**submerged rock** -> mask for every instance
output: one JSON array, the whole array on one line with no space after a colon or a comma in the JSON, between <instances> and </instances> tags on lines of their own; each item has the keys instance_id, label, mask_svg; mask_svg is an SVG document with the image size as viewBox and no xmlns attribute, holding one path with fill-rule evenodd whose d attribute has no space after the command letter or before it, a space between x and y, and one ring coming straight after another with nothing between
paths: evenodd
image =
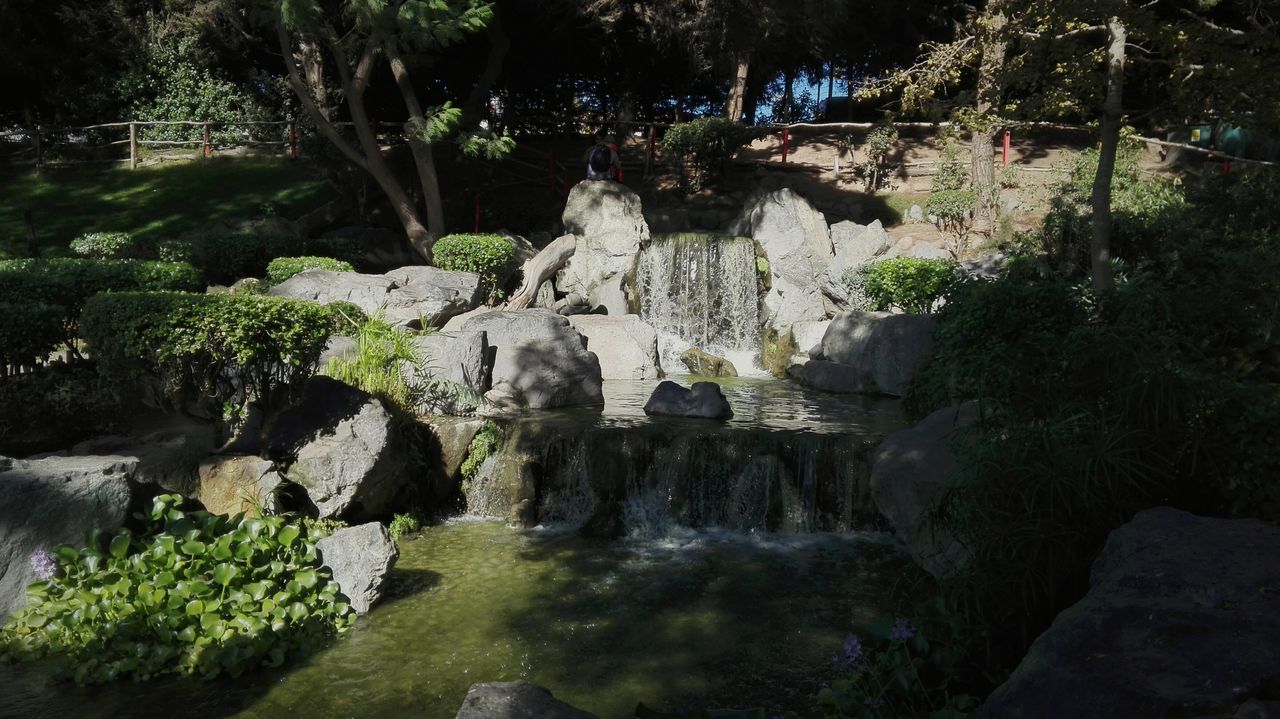
<instances>
[{"instance_id":1,"label":"submerged rock","mask_svg":"<svg viewBox=\"0 0 1280 719\"><path fill-rule=\"evenodd\" d=\"M1206 518L1163 507L1139 512L1132 521L1112 532L1093 566L1088 595L1061 613L1037 640L1009 679L994 691L985 707L985 716L1015 719L1022 717L1202 717L1259 716L1275 698L1280 655L1280 528L1259 521Z\"/></svg>"},{"instance_id":2,"label":"submerged rock","mask_svg":"<svg viewBox=\"0 0 1280 719\"><path fill-rule=\"evenodd\" d=\"M96 528L112 530L122 525L128 517L132 498L131 482L138 463L137 458L114 456L49 456L41 459L20 461L0 456L0 622L26 605L26 586L39 578L31 560L37 550L49 551L62 543L82 547L86 531Z\"/></svg>"},{"instance_id":3,"label":"submerged rock","mask_svg":"<svg viewBox=\"0 0 1280 719\"><path fill-rule=\"evenodd\" d=\"M712 382L695 382L690 389L671 381L664 381L658 385L643 408L647 415L699 418L725 420L733 418L733 411L718 385Z\"/></svg>"},{"instance_id":4,"label":"submerged rock","mask_svg":"<svg viewBox=\"0 0 1280 719\"><path fill-rule=\"evenodd\" d=\"M691 348L680 354L680 360L692 374L707 377L738 377L738 372L732 362L725 358L709 353L697 348Z\"/></svg>"},{"instance_id":5,"label":"submerged rock","mask_svg":"<svg viewBox=\"0 0 1280 719\"><path fill-rule=\"evenodd\" d=\"M596 719L594 715L581 710L555 698L549 690L522 680L510 682L478 683L470 688L455 719ZM607 184L600 182L592 184Z\"/></svg>"},{"instance_id":6,"label":"submerged rock","mask_svg":"<svg viewBox=\"0 0 1280 719\"><path fill-rule=\"evenodd\" d=\"M358 614L366 614L381 597L388 578L398 557L398 549L384 526L377 521L342 529L316 543L323 565L329 567L342 592L350 601L353 610Z\"/></svg>"}]
</instances>

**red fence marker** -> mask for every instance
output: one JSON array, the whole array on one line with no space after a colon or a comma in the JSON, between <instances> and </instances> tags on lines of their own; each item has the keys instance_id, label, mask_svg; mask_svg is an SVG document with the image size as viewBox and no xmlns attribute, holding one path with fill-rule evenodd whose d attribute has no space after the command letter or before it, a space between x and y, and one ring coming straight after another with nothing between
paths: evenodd
<instances>
[{"instance_id":1,"label":"red fence marker","mask_svg":"<svg viewBox=\"0 0 1280 719\"><path fill-rule=\"evenodd\" d=\"M790 147L790 131L789 127L783 127L782 144L782 157L781 161L786 164Z\"/></svg>"},{"instance_id":2,"label":"red fence marker","mask_svg":"<svg viewBox=\"0 0 1280 719\"><path fill-rule=\"evenodd\" d=\"M1007 129L1003 135L1002 159L1002 163L1007 166L1009 162L1009 157L1011 146L1011 132Z\"/></svg>"},{"instance_id":3,"label":"red fence marker","mask_svg":"<svg viewBox=\"0 0 1280 719\"><path fill-rule=\"evenodd\" d=\"M207 159L212 157L212 150L210 126L209 122L205 120L203 132L203 156Z\"/></svg>"}]
</instances>

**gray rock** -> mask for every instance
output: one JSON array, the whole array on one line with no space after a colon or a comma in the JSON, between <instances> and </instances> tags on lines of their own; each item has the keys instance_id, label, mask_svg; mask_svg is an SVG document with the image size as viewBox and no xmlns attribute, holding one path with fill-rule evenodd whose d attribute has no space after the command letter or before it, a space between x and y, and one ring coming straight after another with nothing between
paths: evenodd
<instances>
[{"instance_id":1,"label":"gray rock","mask_svg":"<svg viewBox=\"0 0 1280 719\"><path fill-rule=\"evenodd\" d=\"M698 348L689 348L680 354L680 360L692 374L707 377L737 377L738 373L733 363L727 359L704 351Z\"/></svg>"},{"instance_id":2,"label":"gray rock","mask_svg":"<svg viewBox=\"0 0 1280 719\"><path fill-rule=\"evenodd\" d=\"M1036 641L1010 678L993 692L985 706L985 716L1015 719L1023 717L1214 717L1255 715L1273 701L1280 659L1280 565L1280 528L1259 521L1206 518L1164 507L1139 512L1133 520L1112 532L1092 568L1089 593L1061 614Z\"/></svg>"},{"instance_id":3,"label":"gray rock","mask_svg":"<svg viewBox=\"0 0 1280 719\"><path fill-rule=\"evenodd\" d=\"M242 512L248 514L259 508L268 513L277 511L276 491L282 484L282 478L275 470L274 463L251 455L219 455L207 459L200 465L199 472L200 489L197 497L206 510L214 514L232 515Z\"/></svg>"},{"instance_id":4,"label":"gray rock","mask_svg":"<svg viewBox=\"0 0 1280 719\"><path fill-rule=\"evenodd\" d=\"M394 325L420 329L428 327L439 327L453 317L476 307L482 300L479 274L470 272L448 271L429 266L405 266L384 274L395 283L384 303L384 317Z\"/></svg>"},{"instance_id":5,"label":"gray rock","mask_svg":"<svg viewBox=\"0 0 1280 719\"><path fill-rule=\"evenodd\" d=\"M271 288L267 294L271 295L318 302L324 304L339 301L351 302L370 315L375 314L384 306L395 283L387 276L313 269L300 272L284 282Z\"/></svg>"},{"instance_id":6,"label":"gray rock","mask_svg":"<svg viewBox=\"0 0 1280 719\"><path fill-rule=\"evenodd\" d=\"M491 389L486 397L498 405L525 406L536 409L603 404L600 362L595 354L586 350L585 340L572 326L569 319L544 310L490 312L471 318L463 327L468 330L485 332L490 346L494 349Z\"/></svg>"},{"instance_id":7,"label":"gray rock","mask_svg":"<svg viewBox=\"0 0 1280 719\"><path fill-rule=\"evenodd\" d=\"M34 456L28 459L60 457L74 455L116 456L137 461L131 475L131 482L136 485L153 485L166 492L175 492L191 498L197 497L199 486L198 469L202 459L215 451L214 429L212 424L169 416L165 421L166 429L144 433L138 436L105 436L93 438L77 444L68 451Z\"/></svg>"},{"instance_id":8,"label":"gray rock","mask_svg":"<svg viewBox=\"0 0 1280 719\"><path fill-rule=\"evenodd\" d=\"M37 578L30 560L36 550L51 550L62 543L82 548L86 532L95 528L111 530L121 526L128 517L132 497L131 482L139 460L125 456L53 456L31 460L15 460L0 456L0 624L12 613L26 605L25 587Z\"/></svg>"},{"instance_id":9,"label":"gray rock","mask_svg":"<svg viewBox=\"0 0 1280 719\"><path fill-rule=\"evenodd\" d=\"M378 522L371 522L366 524L342 529L316 543L323 564L330 569L342 592L349 599L352 609L358 614L366 614L381 597L388 577L392 570L398 557L398 549L384 526Z\"/></svg>"},{"instance_id":10,"label":"gray rock","mask_svg":"<svg viewBox=\"0 0 1280 719\"><path fill-rule=\"evenodd\" d=\"M429 467L427 478L432 498L441 503L448 502L456 498L462 478L461 467L469 452L471 443L488 420L483 419L437 416L426 419L423 423L431 437L431 451L427 452L427 460Z\"/></svg>"},{"instance_id":11,"label":"gray rock","mask_svg":"<svg viewBox=\"0 0 1280 719\"><path fill-rule=\"evenodd\" d=\"M557 276L556 287L563 292L577 292L586 298L601 284L613 276L624 274L631 270L640 246L649 241L649 229L643 216L640 197L622 183L584 181L575 186L570 192L562 218L565 232L577 236L577 248L566 266Z\"/></svg>"},{"instance_id":12,"label":"gray rock","mask_svg":"<svg viewBox=\"0 0 1280 719\"><path fill-rule=\"evenodd\" d=\"M991 280L998 278L1003 267L1008 258L1002 251L983 256L969 261L959 263L960 272L965 276L972 279Z\"/></svg>"},{"instance_id":13,"label":"gray rock","mask_svg":"<svg viewBox=\"0 0 1280 719\"><path fill-rule=\"evenodd\" d=\"M822 340L831 323L830 319L821 321L811 321L799 322L792 325L791 332L795 346L802 352L812 359L821 359L821 346Z\"/></svg>"},{"instance_id":14,"label":"gray rock","mask_svg":"<svg viewBox=\"0 0 1280 719\"><path fill-rule=\"evenodd\" d=\"M851 311L838 316L827 329L822 341L822 355L825 360L853 366L870 381L866 390L901 397L914 379L921 365L933 353L934 316Z\"/></svg>"},{"instance_id":15,"label":"gray rock","mask_svg":"<svg viewBox=\"0 0 1280 719\"><path fill-rule=\"evenodd\" d=\"M475 317L497 311L497 308L482 306L475 309L456 316L447 321L441 329L444 332L456 332L462 330L468 321Z\"/></svg>"},{"instance_id":16,"label":"gray rock","mask_svg":"<svg viewBox=\"0 0 1280 719\"><path fill-rule=\"evenodd\" d=\"M967 560L966 551L952 538L938 535L924 526L924 518L933 505L953 486L960 476L953 445L979 418L980 412L976 401L935 411L914 427L896 432L881 442L872 455L871 474L871 493L877 508L889 521L915 561L936 577L947 578L961 570Z\"/></svg>"},{"instance_id":17,"label":"gray rock","mask_svg":"<svg viewBox=\"0 0 1280 719\"><path fill-rule=\"evenodd\" d=\"M405 365L403 369L409 382L424 385L428 390L423 404L416 408L419 414L458 414L472 411L479 405L481 397L489 388L490 367L489 346L484 332L470 331L436 333L413 338L410 342L416 349L422 362L416 367Z\"/></svg>"},{"instance_id":18,"label":"gray rock","mask_svg":"<svg viewBox=\"0 0 1280 719\"><path fill-rule=\"evenodd\" d=\"M455 719L595 719L595 716L554 698L550 691L522 680L510 682L478 683L470 688Z\"/></svg>"},{"instance_id":19,"label":"gray rock","mask_svg":"<svg viewBox=\"0 0 1280 719\"><path fill-rule=\"evenodd\" d=\"M877 393L877 386L873 378L862 369L848 365L817 359L811 359L805 362L789 366L787 370L788 376L801 383L821 391L837 393Z\"/></svg>"},{"instance_id":20,"label":"gray rock","mask_svg":"<svg viewBox=\"0 0 1280 719\"><path fill-rule=\"evenodd\" d=\"M837 223L830 228L835 255L819 279L821 291L841 307L846 307L852 299L843 278L847 271L854 271L887 252L892 244L892 240L882 226L879 219L865 226L848 221ZM799 344L802 349L813 345Z\"/></svg>"},{"instance_id":21,"label":"gray rock","mask_svg":"<svg viewBox=\"0 0 1280 719\"><path fill-rule=\"evenodd\" d=\"M948 250L933 243L925 241L916 241L911 247L901 252L898 256L902 257L922 259L936 259L949 260L954 259Z\"/></svg>"},{"instance_id":22,"label":"gray rock","mask_svg":"<svg viewBox=\"0 0 1280 719\"><path fill-rule=\"evenodd\" d=\"M625 274L616 274L598 285L592 291L588 299L588 303L594 313L603 311L605 315L616 316L628 315L631 304Z\"/></svg>"},{"instance_id":23,"label":"gray rock","mask_svg":"<svg viewBox=\"0 0 1280 719\"><path fill-rule=\"evenodd\" d=\"M925 214L922 207L918 204L913 204L904 215L904 220L910 222L923 222L925 218Z\"/></svg>"},{"instance_id":24,"label":"gray rock","mask_svg":"<svg viewBox=\"0 0 1280 719\"><path fill-rule=\"evenodd\" d=\"M532 306L536 308L551 309L554 307L556 300L555 288L552 280L546 280L540 286L536 298Z\"/></svg>"},{"instance_id":25,"label":"gray rock","mask_svg":"<svg viewBox=\"0 0 1280 719\"><path fill-rule=\"evenodd\" d=\"M395 501L409 486L407 454L404 441L398 434L394 420L379 400L360 390L324 376L316 376L307 382L301 401L275 418L266 430L265 456L280 466L287 466L283 473L287 480L303 488L320 517L371 518L388 514L395 508Z\"/></svg>"},{"instance_id":26,"label":"gray rock","mask_svg":"<svg viewBox=\"0 0 1280 719\"><path fill-rule=\"evenodd\" d=\"M577 315L590 313L593 310L589 300L580 294L575 292L555 302L552 306L553 311L557 314L567 317Z\"/></svg>"},{"instance_id":27,"label":"gray rock","mask_svg":"<svg viewBox=\"0 0 1280 719\"><path fill-rule=\"evenodd\" d=\"M588 349L599 358L602 379L609 380L618 379L635 380L658 379L663 377L657 353L657 334L655 329L636 315L577 315L570 318L571 326L586 339Z\"/></svg>"},{"instance_id":28,"label":"gray rock","mask_svg":"<svg viewBox=\"0 0 1280 719\"><path fill-rule=\"evenodd\" d=\"M325 349L321 354L317 365L320 370L324 370L331 359L339 359L350 360L355 358L358 354L358 344L354 337L342 335L333 335L329 339Z\"/></svg>"},{"instance_id":29,"label":"gray rock","mask_svg":"<svg viewBox=\"0 0 1280 719\"><path fill-rule=\"evenodd\" d=\"M775 329L782 331L798 321L826 319L827 313L816 281L835 257L831 237L823 215L801 196L788 188L769 192L758 192L749 197L741 213L729 226L728 231L733 235L752 237L763 249L769 261L773 284L765 298L766 319Z\"/></svg>"},{"instance_id":30,"label":"gray rock","mask_svg":"<svg viewBox=\"0 0 1280 719\"><path fill-rule=\"evenodd\" d=\"M711 382L695 382L690 389L671 381L663 381L653 392L643 408L646 414L652 416L669 416L726 420L733 418L733 411L718 385Z\"/></svg>"}]
</instances>

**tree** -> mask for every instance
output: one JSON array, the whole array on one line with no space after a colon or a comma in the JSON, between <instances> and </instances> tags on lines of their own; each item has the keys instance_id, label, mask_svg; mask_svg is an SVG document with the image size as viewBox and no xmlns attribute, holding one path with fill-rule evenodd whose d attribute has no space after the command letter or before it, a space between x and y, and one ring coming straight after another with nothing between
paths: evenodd
<instances>
[{"instance_id":1,"label":"tree","mask_svg":"<svg viewBox=\"0 0 1280 719\"><path fill-rule=\"evenodd\" d=\"M387 197L413 248L429 262L432 244L444 231L443 205L432 147L456 131L463 112L449 103L427 108L420 101L413 77L413 60L458 42L464 35L483 29L492 17L492 5L481 0L283 0L272 3L273 22L290 85L318 131L355 165L368 172ZM405 127L426 207L426 221L385 158L366 107L366 95L375 71L385 61L409 117ZM355 143L342 134L316 94L324 85L324 58L336 69L339 87L355 136ZM475 149L484 142L473 142L469 146Z\"/></svg>"}]
</instances>

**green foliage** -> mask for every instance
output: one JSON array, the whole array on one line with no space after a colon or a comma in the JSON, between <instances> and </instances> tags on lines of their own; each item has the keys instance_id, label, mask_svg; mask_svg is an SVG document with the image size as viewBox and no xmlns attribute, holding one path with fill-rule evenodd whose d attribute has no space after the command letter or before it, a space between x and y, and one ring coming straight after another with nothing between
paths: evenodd
<instances>
[{"instance_id":1,"label":"green foliage","mask_svg":"<svg viewBox=\"0 0 1280 719\"><path fill-rule=\"evenodd\" d=\"M366 313L358 306L352 303L344 301L336 301L325 304L324 308L329 312L331 319L331 327L333 334L345 336L353 336L369 319Z\"/></svg>"},{"instance_id":2,"label":"green foliage","mask_svg":"<svg viewBox=\"0 0 1280 719\"><path fill-rule=\"evenodd\" d=\"M181 511L181 495L161 495L154 500L139 536L123 528L110 535L92 531L86 548L78 550L65 544L54 549L58 574L28 587L28 607L13 614L0 631L0 656L25 661L53 657L66 675L83 685L125 678L144 679L171 673L211 678L224 672L234 676L259 666L280 666L289 654L309 651L335 631L344 631L356 618L326 569L320 566L316 547L301 528L278 517L242 518Z\"/></svg>"},{"instance_id":3,"label":"green foliage","mask_svg":"<svg viewBox=\"0 0 1280 719\"><path fill-rule=\"evenodd\" d=\"M460 468L464 489L473 481L480 468L487 459L501 448L505 438L502 428L493 421L487 421L473 439L469 446L467 455Z\"/></svg>"},{"instance_id":4,"label":"green foliage","mask_svg":"<svg viewBox=\"0 0 1280 719\"><path fill-rule=\"evenodd\" d=\"M302 524L306 530L306 534L309 539L317 541L333 534L340 530L349 527L348 522L334 518L311 518L307 517L302 519Z\"/></svg>"},{"instance_id":5,"label":"green foliage","mask_svg":"<svg viewBox=\"0 0 1280 719\"><path fill-rule=\"evenodd\" d=\"M510 266L514 258L515 248L512 242L503 236L494 234L452 234L442 238L433 246L432 253L436 265L444 270L475 272L481 275L482 290L488 291L490 303L502 297L502 288L497 284Z\"/></svg>"},{"instance_id":6,"label":"green foliage","mask_svg":"<svg viewBox=\"0 0 1280 719\"><path fill-rule=\"evenodd\" d=\"M399 513L394 515L392 520L388 527L389 534L393 540L398 542L403 537L415 533L421 528L421 522L416 515L408 513Z\"/></svg>"},{"instance_id":7,"label":"green foliage","mask_svg":"<svg viewBox=\"0 0 1280 719\"><path fill-rule=\"evenodd\" d=\"M82 319L83 334L101 369L118 382L158 380L161 395L173 406L182 407L183 401L200 397L216 402L216 407L236 398L260 399L269 404L280 398L293 396L312 373L327 342L332 319L329 311L317 304L281 298L243 295L202 295L175 293L115 293L95 296L87 303Z\"/></svg>"},{"instance_id":8,"label":"green foliage","mask_svg":"<svg viewBox=\"0 0 1280 719\"><path fill-rule=\"evenodd\" d=\"M413 343L411 334L391 325L379 317L367 319L355 332L356 352L355 357L332 357L323 369L324 374L375 396L402 415L415 416L423 392L406 373L402 365L414 366L420 363L419 353Z\"/></svg>"},{"instance_id":9,"label":"green foliage","mask_svg":"<svg viewBox=\"0 0 1280 719\"><path fill-rule=\"evenodd\" d=\"M105 433L116 426L121 417L121 400L116 386L99 375L93 368L55 363L37 371L20 373L0 380L0 455L19 456L65 448L94 435Z\"/></svg>"},{"instance_id":10,"label":"green foliage","mask_svg":"<svg viewBox=\"0 0 1280 719\"><path fill-rule=\"evenodd\" d=\"M942 144L939 163L930 184L932 191L923 208L927 214L933 217L940 230L949 235L952 254L958 259L967 247L967 239L973 212L976 206L976 195L968 186L968 172L960 162L958 146L953 139L945 138Z\"/></svg>"},{"instance_id":11,"label":"green foliage","mask_svg":"<svg viewBox=\"0 0 1280 719\"><path fill-rule=\"evenodd\" d=\"M964 644L966 633L948 611L941 600L936 599L921 607L915 619L878 619L862 629L862 634L851 634L846 638L841 655L832 658L843 675L819 693L818 699L826 719L896 719L900 717L928 717L932 719L963 719L978 706L976 697L952 693L966 655Z\"/></svg>"},{"instance_id":12,"label":"green foliage","mask_svg":"<svg viewBox=\"0 0 1280 719\"><path fill-rule=\"evenodd\" d=\"M944 296L959 280L958 268L954 262L938 259L907 258L903 257L879 261L863 266L860 271L864 281L861 289L869 299L876 310L886 310L895 306L909 313L922 314L931 312L938 299Z\"/></svg>"},{"instance_id":13,"label":"green foliage","mask_svg":"<svg viewBox=\"0 0 1280 719\"><path fill-rule=\"evenodd\" d=\"M66 340L65 317L63 307L37 302L26 302L0 301L0 377L7 373L8 368L29 367L45 363L50 354Z\"/></svg>"},{"instance_id":14,"label":"green foliage","mask_svg":"<svg viewBox=\"0 0 1280 719\"><path fill-rule=\"evenodd\" d=\"M756 130L724 118L700 118L683 123L678 123L670 127L663 138L663 144L680 165L682 178L690 190L697 190L716 184L723 172L725 164L744 146L759 136ZM685 162L694 170L690 177L684 174Z\"/></svg>"},{"instance_id":15,"label":"green foliage","mask_svg":"<svg viewBox=\"0 0 1280 719\"><path fill-rule=\"evenodd\" d=\"M71 242L70 248L74 254L95 259L118 259L135 258L140 249L137 243L129 233L123 232L92 232L83 234Z\"/></svg>"},{"instance_id":16,"label":"green foliage","mask_svg":"<svg viewBox=\"0 0 1280 719\"><path fill-rule=\"evenodd\" d=\"M350 263L344 261L326 257L306 256L302 257L279 257L270 261L266 269L266 281L272 286L280 284L297 274L306 270L318 269L336 272L351 272L355 270Z\"/></svg>"},{"instance_id":17,"label":"green foliage","mask_svg":"<svg viewBox=\"0 0 1280 719\"><path fill-rule=\"evenodd\" d=\"M897 129L890 123L883 123L875 126L869 131L866 140L866 146L867 160L859 167L867 182L867 192L873 192L878 189L883 178L883 172L886 168L886 162L898 139Z\"/></svg>"}]
</instances>

